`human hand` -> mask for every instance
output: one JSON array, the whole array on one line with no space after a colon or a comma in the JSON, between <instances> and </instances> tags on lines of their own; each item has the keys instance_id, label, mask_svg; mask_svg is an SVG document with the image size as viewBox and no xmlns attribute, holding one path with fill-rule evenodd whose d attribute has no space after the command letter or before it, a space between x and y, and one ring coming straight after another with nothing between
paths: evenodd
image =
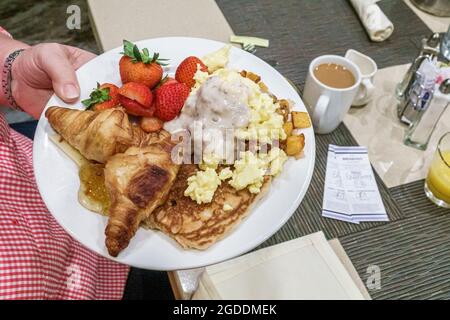
<instances>
[{"instance_id":1,"label":"human hand","mask_svg":"<svg viewBox=\"0 0 450 320\"><path fill-rule=\"evenodd\" d=\"M12 67L12 77L11 88L13 96L17 104L26 112L36 118L40 116L46 103L53 93L68 103L74 103L79 97L80 91L75 72L78 68L96 56L94 54L78 48L54 43L45 43L36 45L28 48L17 57Z\"/></svg>"}]
</instances>

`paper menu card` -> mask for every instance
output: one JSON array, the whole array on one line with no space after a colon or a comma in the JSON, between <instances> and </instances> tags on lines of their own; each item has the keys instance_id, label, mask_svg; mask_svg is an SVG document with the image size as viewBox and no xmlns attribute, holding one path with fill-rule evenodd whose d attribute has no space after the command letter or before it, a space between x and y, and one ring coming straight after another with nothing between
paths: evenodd
<instances>
[{"instance_id":1,"label":"paper menu card","mask_svg":"<svg viewBox=\"0 0 450 320\"><path fill-rule=\"evenodd\" d=\"M329 145L326 173L322 214L325 217L341 220L348 222L357 223L368 221L389 221L384 205L382 201L368 156L368 151L366 147L342 147L333 145Z\"/></svg>"},{"instance_id":2,"label":"paper menu card","mask_svg":"<svg viewBox=\"0 0 450 320\"><path fill-rule=\"evenodd\" d=\"M192 299L334 299L352 299L361 300L366 298L354 281L321 232L310 235L253 252L235 259L211 266L206 268L199 282L199 288Z\"/></svg>"}]
</instances>

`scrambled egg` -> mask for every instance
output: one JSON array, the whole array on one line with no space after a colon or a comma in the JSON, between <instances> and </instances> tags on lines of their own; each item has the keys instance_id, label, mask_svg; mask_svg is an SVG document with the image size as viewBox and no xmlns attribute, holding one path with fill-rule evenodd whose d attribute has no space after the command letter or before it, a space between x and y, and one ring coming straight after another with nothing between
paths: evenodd
<instances>
[{"instance_id":1,"label":"scrambled egg","mask_svg":"<svg viewBox=\"0 0 450 320\"><path fill-rule=\"evenodd\" d=\"M225 66L228 62L229 58L229 54L231 47L231 45L227 45L216 51L210 53L201 58L202 62L208 67L209 72L213 73L214 72L219 69L224 68Z\"/></svg>"},{"instance_id":2,"label":"scrambled egg","mask_svg":"<svg viewBox=\"0 0 450 320\"><path fill-rule=\"evenodd\" d=\"M276 176L282 171L284 163L287 161L288 157L286 153L281 149L277 147L273 147L268 153L264 154L259 154L259 157L266 163L266 167L270 170L268 174L272 176Z\"/></svg>"},{"instance_id":3,"label":"scrambled egg","mask_svg":"<svg viewBox=\"0 0 450 320\"><path fill-rule=\"evenodd\" d=\"M273 103L273 99L267 94L260 91L257 92L252 90L249 101L250 113L250 122L247 128L238 129L236 133L237 138L242 139L257 139L261 143L266 143L271 144L274 139L279 139L283 140L286 139L286 135L283 129L284 120L282 115L276 113L277 105ZM260 87L255 84L255 86Z\"/></svg>"},{"instance_id":4,"label":"scrambled egg","mask_svg":"<svg viewBox=\"0 0 450 320\"><path fill-rule=\"evenodd\" d=\"M215 169L213 170L217 169L219 162L220 164L221 159L222 158L215 154L204 154L202 158L202 163L199 164L199 168L203 170L205 170L208 168Z\"/></svg>"},{"instance_id":5,"label":"scrambled egg","mask_svg":"<svg viewBox=\"0 0 450 320\"><path fill-rule=\"evenodd\" d=\"M276 111L279 106L275 103L270 95L261 91L259 85L249 79L242 77L238 71L224 68L225 69L220 69L213 73L213 75L217 75L226 82L240 82L247 88L248 95L246 103L250 110L250 121L247 128L238 129L235 134L237 138L244 140L254 140L258 139L262 143L266 143L271 144L274 139L286 139L286 134L283 129L284 120L282 115L278 114Z\"/></svg>"},{"instance_id":6,"label":"scrambled egg","mask_svg":"<svg viewBox=\"0 0 450 320\"><path fill-rule=\"evenodd\" d=\"M265 175L276 176L281 172L284 164L287 161L288 157L284 151L277 147L273 147L268 153L256 155L250 151L242 152L240 159L235 161L233 171L228 166L221 170L219 174L216 171L217 165L214 161L213 167L209 167L205 166L194 175L188 178L188 187L185 191L183 195L188 196L199 204L211 202L215 192L222 182L231 178L228 183L237 190L248 188L249 192L256 194L260 192L263 184ZM228 211L232 209L224 210Z\"/></svg>"},{"instance_id":7,"label":"scrambled egg","mask_svg":"<svg viewBox=\"0 0 450 320\"><path fill-rule=\"evenodd\" d=\"M197 90L210 76L217 75L225 81L234 83L238 82L248 88L248 98L246 103L250 109L250 123L248 127L237 130L236 137L243 140L256 139L263 143L271 144L274 139L286 139L286 134L283 128L284 121L282 116L276 112L279 106L275 103L270 95L261 91L259 85L248 79L241 76L239 71L226 68L225 67L228 62L230 47L232 46L228 45L203 57L202 60L208 68L211 73L211 75L198 69L194 76L195 84L191 94Z\"/></svg>"},{"instance_id":8,"label":"scrambled egg","mask_svg":"<svg viewBox=\"0 0 450 320\"><path fill-rule=\"evenodd\" d=\"M235 161L234 166L235 170L233 172L232 178L229 183L235 189L240 190L247 188L252 193L259 193L264 180L264 175L276 176L281 172L284 164L288 158L285 152L277 147L273 147L267 154L258 154L258 156L249 151L241 153L241 159Z\"/></svg>"},{"instance_id":9,"label":"scrambled egg","mask_svg":"<svg viewBox=\"0 0 450 320\"><path fill-rule=\"evenodd\" d=\"M241 152L241 158L235 161L232 170L228 167L221 170L219 175L216 171L222 158L214 154L207 154L203 156L203 161L199 166L200 170L195 175L188 178L188 186L184 194L199 204L211 202L215 192L222 182L229 179L228 183L237 190L248 188L249 192L256 194L260 192L266 175L276 176L281 172L284 164L288 158L285 152L280 148L273 146L267 154L261 154L256 155L249 151ZM283 128L284 121L283 116L277 113L278 106L269 94L263 92L258 84L240 75L239 71L225 68L231 46L227 46L202 58L211 74L202 71L198 68L194 76L196 83L190 94L195 92L210 76L218 76L226 82L238 83L247 88L245 102L250 110L250 121L247 127L236 130L235 135L238 139L247 140L257 140L261 143L273 144L273 140L286 139L286 134ZM234 209L229 205L225 204L222 210L227 211Z\"/></svg>"},{"instance_id":10,"label":"scrambled egg","mask_svg":"<svg viewBox=\"0 0 450 320\"><path fill-rule=\"evenodd\" d=\"M245 128L238 129L235 134L238 139L245 140L258 140L262 143L272 144L273 140L279 139L282 140L286 139L286 134L283 128L284 121L283 116L277 113L278 103L274 103L272 98L269 94L262 92L261 87L249 79L242 77L238 71L226 68L221 68L214 71L211 75L198 69L194 76L195 84L191 94L194 92L211 76L217 75L224 81L232 83L240 83L247 88L248 97L245 102L248 106L250 110L250 118L249 125Z\"/></svg>"},{"instance_id":11,"label":"scrambled egg","mask_svg":"<svg viewBox=\"0 0 450 320\"><path fill-rule=\"evenodd\" d=\"M229 58L229 53L232 45L227 45L216 51L210 53L201 58L202 62L208 67L208 71L212 74L217 71L224 68L228 62ZM210 75L209 73L200 70L200 65L198 65L197 70L193 78L195 80L195 84L192 90L191 89L191 94L197 90L208 78Z\"/></svg>"},{"instance_id":12,"label":"scrambled egg","mask_svg":"<svg viewBox=\"0 0 450 320\"><path fill-rule=\"evenodd\" d=\"M197 70L193 78L195 81L194 87L191 90L191 91L190 95L192 95L208 78L209 77L209 73L207 72L205 72L200 69L200 65L197 65Z\"/></svg>"},{"instance_id":13,"label":"scrambled egg","mask_svg":"<svg viewBox=\"0 0 450 320\"><path fill-rule=\"evenodd\" d=\"M206 203L210 203L212 200L217 187L222 183L218 176L215 170L211 168L207 168L207 169L203 171L199 171L194 175L188 178L188 187L185 191L183 195L188 196L199 204Z\"/></svg>"},{"instance_id":14,"label":"scrambled egg","mask_svg":"<svg viewBox=\"0 0 450 320\"><path fill-rule=\"evenodd\" d=\"M220 185L222 181L228 179L232 177L232 171L227 167L221 170L220 174L217 174L216 170L210 167L206 167L203 171L199 171L194 175L188 178L188 187L185 191L183 195L188 196L199 204L206 203L210 203L212 200L215 192Z\"/></svg>"},{"instance_id":15,"label":"scrambled egg","mask_svg":"<svg viewBox=\"0 0 450 320\"><path fill-rule=\"evenodd\" d=\"M241 190L247 187L251 193L258 193L264 181L264 177L266 170L266 162L257 157L256 155L249 151L240 153L241 159L235 161L234 165L235 171L234 169L232 177L229 183L230 185L237 190Z\"/></svg>"},{"instance_id":16,"label":"scrambled egg","mask_svg":"<svg viewBox=\"0 0 450 320\"><path fill-rule=\"evenodd\" d=\"M221 181L226 180L231 178L233 174L233 173L229 167L225 167L227 168L222 169L220 173L219 172L219 177Z\"/></svg>"}]
</instances>

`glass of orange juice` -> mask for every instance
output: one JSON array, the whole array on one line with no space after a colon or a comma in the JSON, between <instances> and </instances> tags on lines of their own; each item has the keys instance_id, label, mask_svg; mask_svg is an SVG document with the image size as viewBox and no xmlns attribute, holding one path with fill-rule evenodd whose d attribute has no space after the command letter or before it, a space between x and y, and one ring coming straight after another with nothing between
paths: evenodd
<instances>
[{"instance_id":1,"label":"glass of orange juice","mask_svg":"<svg viewBox=\"0 0 450 320\"><path fill-rule=\"evenodd\" d=\"M430 167L428 175L425 184L425 192L429 199L439 206L446 208L450 208L450 131L449 133L444 134L439 141L436 153Z\"/></svg>"}]
</instances>

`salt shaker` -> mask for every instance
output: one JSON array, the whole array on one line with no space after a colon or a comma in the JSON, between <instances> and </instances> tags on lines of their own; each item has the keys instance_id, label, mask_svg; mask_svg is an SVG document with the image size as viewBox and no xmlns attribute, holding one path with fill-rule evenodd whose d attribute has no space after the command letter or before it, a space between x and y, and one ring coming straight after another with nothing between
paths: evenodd
<instances>
[{"instance_id":1,"label":"salt shaker","mask_svg":"<svg viewBox=\"0 0 450 320\"><path fill-rule=\"evenodd\" d=\"M440 46L440 52L443 57L449 61L450 61L450 27L449 25L448 31L443 35L442 40Z\"/></svg>"},{"instance_id":2,"label":"salt shaker","mask_svg":"<svg viewBox=\"0 0 450 320\"><path fill-rule=\"evenodd\" d=\"M450 103L450 79L446 79L440 84L439 89L434 92L433 98L428 108L422 112L414 123L410 125L406 132L404 142L405 144L422 150L426 149L433 132L442 115Z\"/></svg>"},{"instance_id":3,"label":"salt shaker","mask_svg":"<svg viewBox=\"0 0 450 320\"><path fill-rule=\"evenodd\" d=\"M435 87L435 81L438 74L438 70L434 61L431 61L425 58L414 75L412 84L411 84L403 103L399 104L403 110L399 115L401 122L402 122L408 125L414 124L417 120L420 114L422 113L427 109L433 98Z\"/></svg>"},{"instance_id":4,"label":"salt shaker","mask_svg":"<svg viewBox=\"0 0 450 320\"><path fill-rule=\"evenodd\" d=\"M403 79L396 87L396 95L399 100L405 100L410 88L414 81L415 74L425 59L432 60L440 54L440 47L441 37L439 33L434 33L427 38L422 39L420 52L413 62ZM402 109L398 112L400 113L404 110ZM399 118L401 117L399 114Z\"/></svg>"},{"instance_id":5,"label":"salt shaker","mask_svg":"<svg viewBox=\"0 0 450 320\"><path fill-rule=\"evenodd\" d=\"M440 49L441 37L439 33L433 33L430 37L422 39L420 52L406 73L402 81L396 86L396 95L398 100L397 111L399 120L404 123L410 125L415 119L416 112L414 104L412 103L411 96L414 100L416 95L420 95L419 86L424 87L425 83L421 82L425 80L423 76L428 77L422 71L423 66L433 63L440 53ZM431 91L430 88L424 88L427 92Z\"/></svg>"}]
</instances>

